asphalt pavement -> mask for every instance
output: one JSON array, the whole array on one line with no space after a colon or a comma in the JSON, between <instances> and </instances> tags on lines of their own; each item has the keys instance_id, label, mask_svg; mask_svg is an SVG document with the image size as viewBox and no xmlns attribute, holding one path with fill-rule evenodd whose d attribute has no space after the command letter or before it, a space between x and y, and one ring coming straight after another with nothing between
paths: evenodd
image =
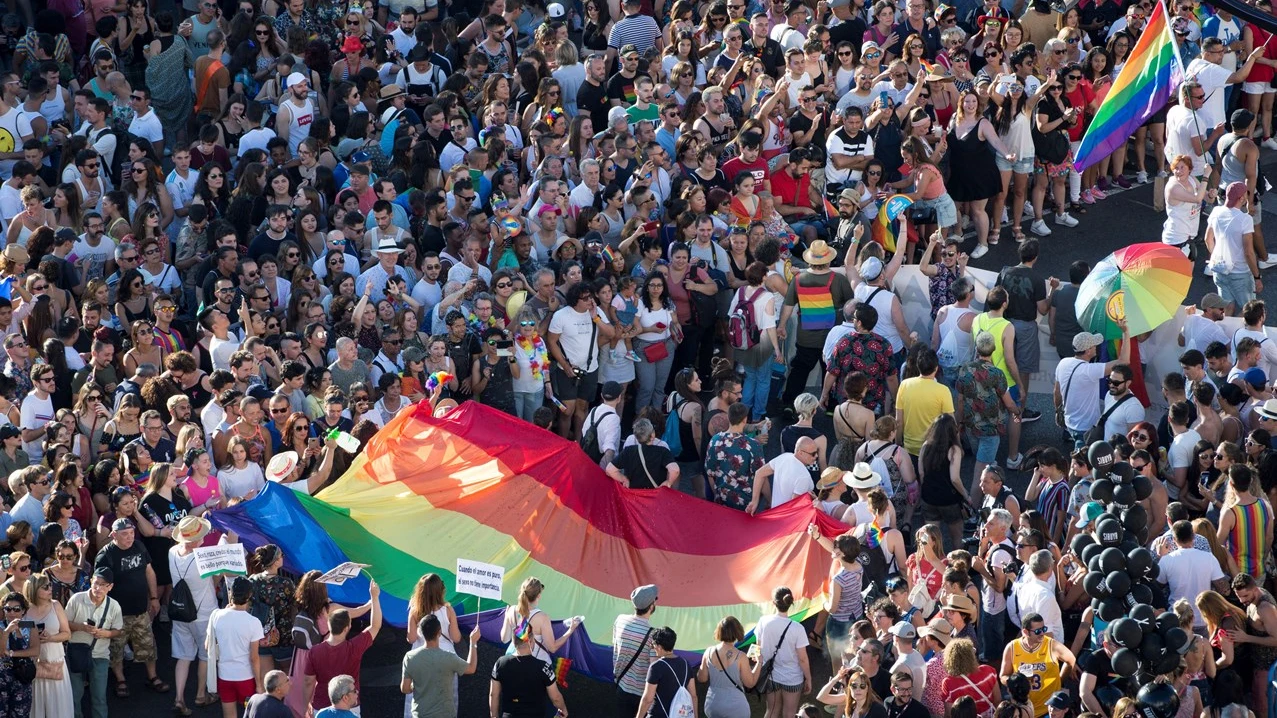
<instances>
[{"instance_id":1,"label":"asphalt pavement","mask_svg":"<svg viewBox=\"0 0 1277 718\"><path fill-rule=\"evenodd\" d=\"M1054 233L1041 239L1042 251L1037 267L1045 275L1067 279L1069 265L1080 258L1093 264L1115 250L1132 243L1159 241L1164 215L1153 210L1151 183L1113 194L1088 208L1086 214L1074 214L1081 224L1073 229L1050 225ZM362 670L362 715L371 718L390 718L402 714L403 698L398 689L400 660L408 647L403 631L387 626L364 658ZM613 718L615 714L612 685L572 672L565 694L570 714L594 718ZM483 718L487 716L488 676L494 661L504 652L500 646L481 644L478 675L460 680L460 718ZM158 695L143 687L144 672L139 664L128 667L133 697L122 701L109 694L111 715L157 716L169 714L174 694ZM1022 445L1026 448L1041 443L1059 444L1059 431L1053 423L1049 396L1030 395L1030 406L1042 412L1043 419L1026 425ZM1001 242L983 257L970 265L994 271L1017 262L1016 245L1006 232ZM167 627L161 625L156 632L161 655L160 675L171 683L173 671ZM1199 260L1187 300L1195 303L1204 293L1214 290L1209 278L1202 275ZM1261 297L1270 303L1277 302L1277 269L1264 272L1265 287ZM811 659L817 687L828 678L828 660L812 652ZM1010 472L1009 485L1021 496L1029 477L1022 472ZM209 707L195 714L210 716L220 715L219 707ZM817 424L832 434L827 418L819 416ZM1277 214L1265 213L1266 223L1276 227ZM1277 228L1268 244L1277 255ZM755 698L753 716L762 716L763 710ZM1267 164L1277 164L1277 155L1266 153ZM1271 196L1266 204L1277 210L1277 198ZM194 685L187 692L188 705L193 703ZM975 245L971 240L963 248L968 251Z\"/></svg>"}]
</instances>

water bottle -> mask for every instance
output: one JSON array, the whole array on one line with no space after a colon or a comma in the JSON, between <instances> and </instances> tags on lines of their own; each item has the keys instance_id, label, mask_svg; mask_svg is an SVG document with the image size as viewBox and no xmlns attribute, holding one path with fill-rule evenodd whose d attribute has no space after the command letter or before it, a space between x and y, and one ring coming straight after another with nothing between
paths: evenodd
<instances>
[{"instance_id":1,"label":"water bottle","mask_svg":"<svg viewBox=\"0 0 1277 718\"><path fill-rule=\"evenodd\" d=\"M349 433L333 427L327 434L325 438L335 440L338 446L345 451L353 454L358 452L360 448L360 444L359 440Z\"/></svg>"}]
</instances>

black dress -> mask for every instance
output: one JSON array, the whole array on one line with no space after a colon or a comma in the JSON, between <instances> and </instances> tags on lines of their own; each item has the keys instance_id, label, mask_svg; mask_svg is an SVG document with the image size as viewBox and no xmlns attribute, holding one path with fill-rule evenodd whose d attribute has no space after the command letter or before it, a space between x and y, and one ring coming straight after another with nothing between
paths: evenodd
<instances>
[{"instance_id":1,"label":"black dress","mask_svg":"<svg viewBox=\"0 0 1277 718\"><path fill-rule=\"evenodd\" d=\"M988 142L980 138L978 123L964 136L958 136L956 127L950 130L948 138L950 167L963 169L951 172L946 187L954 202L966 202L990 199L1001 191L1001 178L992 149Z\"/></svg>"}]
</instances>

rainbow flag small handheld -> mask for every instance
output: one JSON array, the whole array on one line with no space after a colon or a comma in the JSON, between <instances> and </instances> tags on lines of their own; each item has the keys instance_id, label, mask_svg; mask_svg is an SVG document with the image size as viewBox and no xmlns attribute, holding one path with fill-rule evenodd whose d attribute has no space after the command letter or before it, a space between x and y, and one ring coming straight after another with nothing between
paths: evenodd
<instances>
[{"instance_id":1,"label":"rainbow flag small handheld","mask_svg":"<svg viewBox=\"0 0 1277 718\"><path fill-rule=\"evenodd\" d=\"M882 246L884 250L890 252L894 251L901 236L901 217L913 204L913 200L904 195L898 194L889 197L882 202L877 218L871 227L873 240Z\"/></svg>"},{"instance_id":2,"label":"rainbow flag small handheld","mask_svg":"<svg viewBox=\"0 0 1277 718\"><path fill-rule=\"evenodd\" d=\"M454 378L454 376L444 371L438 371L431 374L427 379L424 386L427 393L433 393L436 387L446 383Z\"/></svg>"}]
</instances>

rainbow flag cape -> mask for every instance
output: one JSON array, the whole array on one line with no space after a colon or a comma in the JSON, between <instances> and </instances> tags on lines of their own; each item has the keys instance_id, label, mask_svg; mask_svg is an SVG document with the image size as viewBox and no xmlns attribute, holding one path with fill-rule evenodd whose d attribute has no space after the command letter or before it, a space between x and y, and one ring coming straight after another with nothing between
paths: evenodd
<instances>
[{"instance_id":1,"label":"rainbow flag cape","mask_svg":"<svg viewBox=\"0 0 1277 718\"><path fill-rule=\"evenodd\" d=\"M789 586L798 598L790 615L798 619L821 609L830 567L829 555L804 533L813 520L831 538L848 529L800 498L754 517L668 489L631 490L610 479L576 444L476 402L467 402L437 419L425 402L393 419L373 437L345 475L314 497L272 483L252 500L212 513L218 528L234 530L248 547L275 542L283 551L289 571L328 570L348 560L370 565L360 576L328 587L332 600L351 606L368 600L368 576L379 582L386 621L403 626L414 584L425 572L440 575L467 631L478 621L485 639L499 642L504 608L487 608L476 616L476 598L456 593L455 572L458 557L504 566L503 602L515 604L522 581L534 575L546 585L538 606L556 620L582 615L585 623L555 656L572 660L572 668L600 680L612 680L612 625L617 616L634 612L629 596L636 586L655 583L661 595L658 622L678 631L680 648L693 658L714 642L714 628L725 615L736 616L748 629L770 610L770 595L775 586ZM567 629L556 621L557 635Z\"/></svg>"},{"instance_id":2,"label":"rainbow flag cape","mask_svg":"<svg viewBox=\"0 0 1277 718\"><path fill-rule=\"evenodd\" d=\"M1160 0L1154 7L1146 25L1128 59L1096 113L1082 140L1074 162L1075 168L1079 172L1103 159L1124 143L1138 127L1167 104L1184 75L1183 65L1170 26L1164 2Z\"/></svg>"},{"instance_id":3,"label":"rainbow flag cape","mask_svg":"<svg viewBox=\"0 0 1277 718\"><path fill-rule=\"evenodd\" d=\"M896 194L889 197L881 203L880 209L876 220L871 227L871 236L873 240L881 245L885 251L891 252L895 251L898 239L902 236L903 224L901 217L914 202L905 195Z\"/></svg>"}]
</instances>

